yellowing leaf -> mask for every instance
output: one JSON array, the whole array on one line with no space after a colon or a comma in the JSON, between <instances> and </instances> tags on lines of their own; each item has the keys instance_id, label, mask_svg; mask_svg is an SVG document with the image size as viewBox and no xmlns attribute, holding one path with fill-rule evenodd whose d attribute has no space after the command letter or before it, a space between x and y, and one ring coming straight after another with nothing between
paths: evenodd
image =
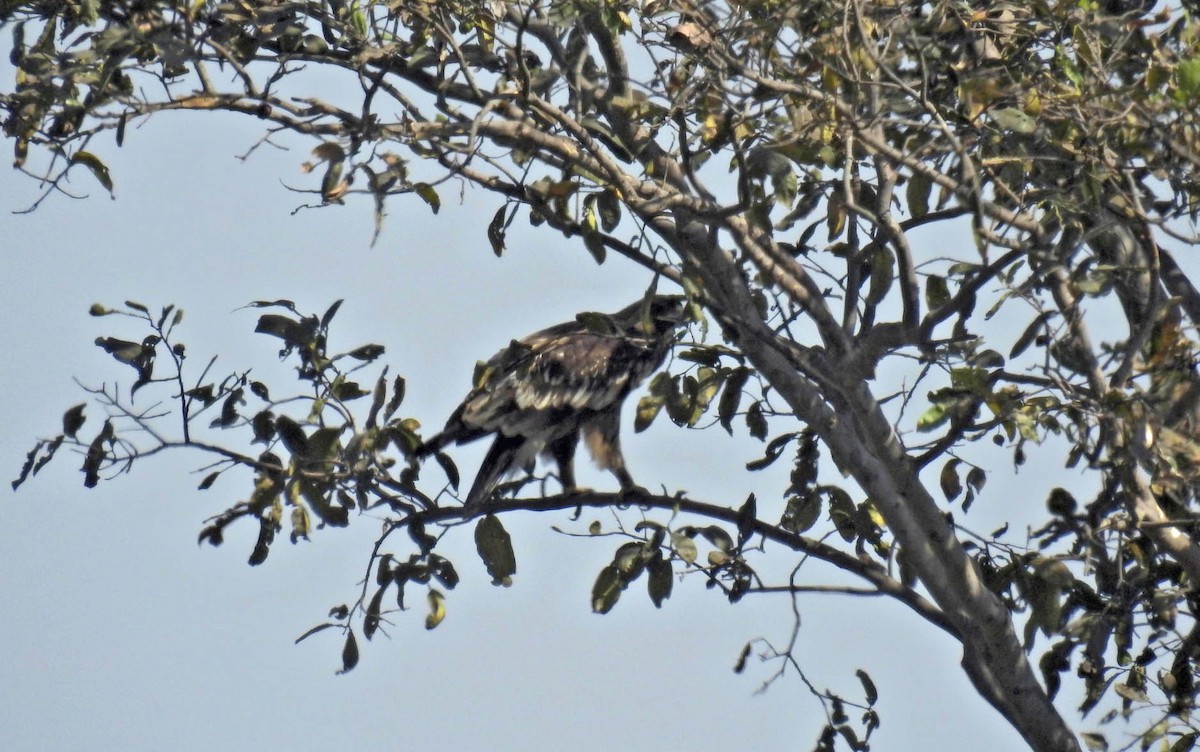
<instances>
[{"instance_id":1,"label":"yellowing leaf","mask_svg":"<svg viewBox=\"0 0 1200 752\"><path fill-rule=\"evenodd\" d=\"M414 185L413 188L414 192L428 204L435 215L439 212L441 204L440 198L435 189L427 183L422 182Z\"/></svg>"},{"instance_id":2,"label":"yellowing leaf","mask_svg":"<svg viewBox=\"0 0 1200 752\"><path fill-rule=\"evenodd\" d=\"M641 398L637 404L635 420L635 432L640 432L645 430L654 420L661 410L664 404L664 398L658 395L650 394Z\"/></svg>"},{"instance_id":3,"label":"yellowing leaf","mask_svg":"<svg viewBox=\"0 0 1200 752\"><path fill-rule=\"evenodd\" d=\"M700 135L703 142L707 145L712 144L720 133L721 127L721 119L714 113L710 113L705 118L702 123Z\"/></svg>"},{"instance_id":4,"label":"yellowing leaf","mask_svg":"<svg viewBox=\"0 0 1200 752\"><path fill-rule=\"evenodd\" d=\"M431 589L428 593L427 598L430 610L426 617L425 626L427 630L431 630L437 627L444 619L446 614L445 599L444 595L436 589Z\"/></svg>"},{"instance_id":5,"label":"yellowing leaf","mask_svg":"<svg viewBox=\"0 0 1200 752\"><path fill-rule=\"evenodd\" d=\"M680 533L672 533L672 546L679 557L687 564L691 565L696 561L698 554L698 550L693 540L687 536Z\"/></svg>"},{"instance_id":6,"label":"yellowing leaf","mask_svg":"<svg viewBox=\"0 0 1200 752\"><path fill-rule=\"evenodd\" d=\"M1029 134L1035 132L1037 128L1037 121L1027 113L1017 108L1001 108L990 112L989 115L992 120L1000 129L1022 134Z\"/></svg>"}]
</instances>

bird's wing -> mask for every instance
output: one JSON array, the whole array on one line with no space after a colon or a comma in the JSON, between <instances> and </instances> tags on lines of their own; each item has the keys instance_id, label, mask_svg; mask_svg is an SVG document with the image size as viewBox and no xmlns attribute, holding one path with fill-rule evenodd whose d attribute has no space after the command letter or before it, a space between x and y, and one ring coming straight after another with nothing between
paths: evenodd
<instances>
[{"instance_id":1,"label":"bird's wing","mask_svg":"<svg viewBox=\"0 0 1200 752\"><path fill-rule=\"evenodd\" d=\"M488 362L477 387L464 402L459 420L468 428L490 432L497 431L509 436L542 434L547 441L578 427L572 417L582 412L602 410L618 402L657 365L662 356L655 341L601 334L581 329L565 333L551 329L531 336L501 351ZM562 424L562 430L547 430L553 424Z\"/></svg>"}]
</instances>

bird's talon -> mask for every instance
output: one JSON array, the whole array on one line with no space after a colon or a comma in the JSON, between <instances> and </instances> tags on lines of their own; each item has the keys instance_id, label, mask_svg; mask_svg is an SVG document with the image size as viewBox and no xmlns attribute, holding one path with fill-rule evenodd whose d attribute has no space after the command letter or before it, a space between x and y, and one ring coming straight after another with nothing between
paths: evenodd
<instances>
[{"instance_id":1,"label":"bird's talon","mask_svg":"<svg viewBox=\"0 0 1200 752\"><path fill-rule=\"evenodd\" d=\"M586 487L572 486L563 488L563 494L568 497L586 495L592 493L592 489ZM582 515L584 505L579 502L570 520L577 521Z\"/></svg>"},{"instance_id":2,"label":"bird's talon","mask_svg":"<svg viewBox=\"0 0 1200 752\"><path fill-rule=\"evenodd\" d=\"M618 495L620 500L618 505L622 507L627 507L634 503L652 496L651 492L643 486L635 484L622 488Z\"/></svg>"}]
</instances>

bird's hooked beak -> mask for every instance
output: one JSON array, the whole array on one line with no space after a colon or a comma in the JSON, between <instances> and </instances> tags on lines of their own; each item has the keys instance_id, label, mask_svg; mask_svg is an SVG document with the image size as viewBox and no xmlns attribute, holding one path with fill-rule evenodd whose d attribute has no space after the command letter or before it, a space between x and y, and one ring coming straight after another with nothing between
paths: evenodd
<instances>
[{"instance_id":1,"label":"bird's hooked beak","mask_svg":"<svg viewBox=\"0 0 1200 752\"><path fill-rule=\"evenodd\" d=\"M643 301L639 312L640 316L637 327L641 333L647 336L665 335L691 320L686 297L681 295L648 295Z\"/></svg>"}]
</instances>

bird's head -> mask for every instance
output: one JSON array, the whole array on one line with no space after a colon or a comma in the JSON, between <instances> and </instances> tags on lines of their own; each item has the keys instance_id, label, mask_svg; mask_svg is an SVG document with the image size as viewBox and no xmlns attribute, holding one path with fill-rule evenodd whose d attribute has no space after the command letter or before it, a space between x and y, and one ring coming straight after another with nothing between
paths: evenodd
<instances>
[{"instance_id":1,"label":"bird's head","mask_svg":"<svg viewBox=\"0 0 1200 752\"><path fill-rule=\"evenodd\" d=\"M626 332L644 337L665 337L689 320L686 297L681 295L649 295L612 316Z\"/></svg>"},{"instance_id":2,"label":"bird's head","mask_svg":"<svg viewBox=\"0 0 1200 752\"><path fill-rule=\"evenodd\" d=\"M689 320L686 297L679 295L657 295L651 294L613 314L586 312L578 314L576 318L591 332L608 336L627 336L641 338L664 338Z\"/></svg>"}]
</instances>

